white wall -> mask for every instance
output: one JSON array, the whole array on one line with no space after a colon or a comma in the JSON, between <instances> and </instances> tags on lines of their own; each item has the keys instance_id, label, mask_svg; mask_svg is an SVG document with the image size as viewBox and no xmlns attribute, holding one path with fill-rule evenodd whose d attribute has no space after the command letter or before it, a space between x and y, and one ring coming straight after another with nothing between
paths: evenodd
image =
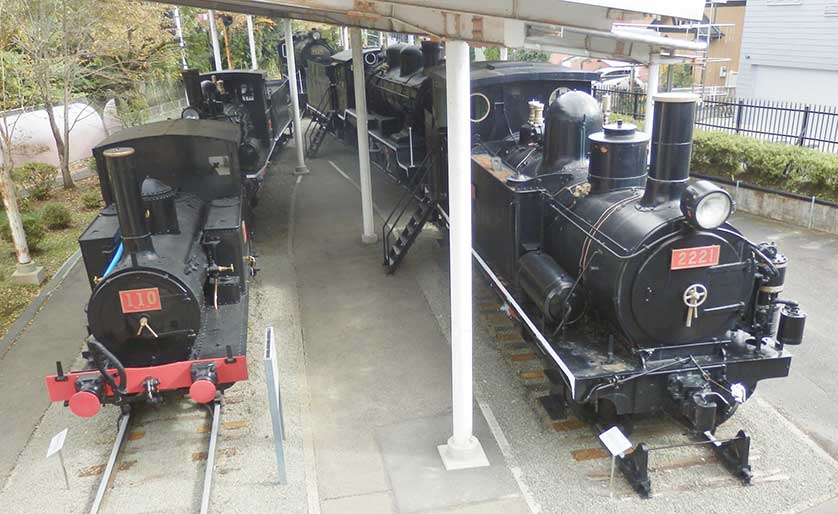
<instances>
[{"instance_id":1,"label":"white wall","mask_svg":"<svg viewBox=\"0 0 838 514\"><path fill-rule=\"evenodd\" d=\"M829 14L838 3L834 0L748 0L742 37L739 74L737 82L737 96L748 98L759 98L828 105L838 105L838 97L835 93L838 88L838 16Z\"/></svg>"},{"instance_id":2,"label":"white wall","mask_svg":"<svg viewBox=\"0 0 838 514\"><path fill-rule=\"evenodd\" d=\"M16 166L31 161L42 162L58 166L58 156L55 143L49 124L47 113L44 109L20 114L15 114L5 117L10 126L17 119L13 136L13 158ZM70 134L70 162L91 157L91 149L107 135L102 119L93 108L83 103L72 103L69 108L69 117L71 124L77 120ZM63 126L63 105L53 109L59 127ZM113 120L108 120L109 127L113 127Z\"/></svg>"}]
</instances>

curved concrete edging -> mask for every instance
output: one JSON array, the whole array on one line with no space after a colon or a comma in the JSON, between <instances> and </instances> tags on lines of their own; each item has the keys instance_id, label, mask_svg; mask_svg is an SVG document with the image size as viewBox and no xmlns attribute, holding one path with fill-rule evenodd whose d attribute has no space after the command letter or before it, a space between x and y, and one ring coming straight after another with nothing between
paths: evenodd
<instances>
[{"instance_id":1,"label":"curved concrete edging","mask_svg":"<svg viewBox=\"0 0 838 514\"><path fill-rule=\"evenodd\" d=\"M6 352L20 336L29 324L35 317L40 309L46 301L61 284L73 268L81 258L81 254L80 250L76 250L62 265L36 297L11 326L0 342L0 361L4 357Z\"/></svg>"}]
</instances>

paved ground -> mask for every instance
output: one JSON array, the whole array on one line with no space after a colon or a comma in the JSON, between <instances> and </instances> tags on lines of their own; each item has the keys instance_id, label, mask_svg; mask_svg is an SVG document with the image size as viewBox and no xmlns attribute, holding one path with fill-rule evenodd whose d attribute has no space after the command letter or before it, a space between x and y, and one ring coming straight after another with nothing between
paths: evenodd
<instances>
[{"instance_id":1,"label":"paved ground","mask_svg":"<svg viewBox=\"0 0 838 514\"><path fill-rule=\"evenodd\" d=\"M449 425L448 289L447 251L433 230L424 232L396 275L387 276L379 269L380 246L362 244L356 162L351 152L329 140L302 180L291 175L293 152L285 151L266 184L256 226L261 272L251 292L250 382L234 387L227 396L213 500L213 512L437 513L598 512L614 511L798 512L838 494L836 455L838 410L828 401L836 391L838 364L820 356L833 353L828 349L836 260L832 255L838 239L744 216L736 221L754 239L777 239L792 261L788 296L800 299L810 315L806 344L798 349L792 378L765 384L725 430L747 428L755 438L752 453L757 485L745 489L726 476L717 461L701 450L654 454L652 466L656 497L642 502L618 479L615 501L608 498L607 467L589 427L568 425L546 426L533 405L533 396L543 384L531 379L534 362L511 357L523 352L485 287L475 288L475 427L493 465L480 471L442 472L434 445L445 441ZM115 415L112 411L83 422L58 405L46 409L41 378L59 357L67 364L76 356L83 328L79 314L88 292L79 268L72 272L0 363L0 426L6 444L0 446L0 502L3 512L85 512L113 439ZM207 414L185 401L138 413L106 506L106 513L194 512L205 458ZM262 367L263 332L269 324L278 330L286 416L289 483L279 486L270 443ZM72 489L64 491L58 463L42 458L50 436L67 425L70 429L66 455ZM633 437L661 443L680 439L680 429L669 421L643 420ZM398 189L377 175L373 191L382 215L398 197ZM819 512L838 512L828 503Z\"/></svg>"}]
</instances>

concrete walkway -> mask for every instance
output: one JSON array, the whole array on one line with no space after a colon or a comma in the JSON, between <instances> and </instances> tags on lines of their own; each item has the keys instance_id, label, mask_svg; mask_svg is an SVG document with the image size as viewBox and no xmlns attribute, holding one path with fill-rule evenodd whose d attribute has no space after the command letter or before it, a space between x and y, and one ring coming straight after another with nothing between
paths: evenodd
<instances>
[{"instance_id":1,"label":"concrete walkway","mask_svg":"<svg viewBox=\"0 0 838 514\"><path fill-rule=\"evenodd\" d=\"M411 269L388 277L380 266L381 246L361 243L359 192L328 161L351 170L351 160L325 157L308 163L312 173L303 180L297 197L295 257L310 388L318 484L324 513L370 513L413 512L456 507L455 513L480 503L482 512L527 513L527 508L485 422L478 420L479 433L493 466L445 474L435 446L450 437L450 354L445 339Z\"/></svg>"}]
</instances>

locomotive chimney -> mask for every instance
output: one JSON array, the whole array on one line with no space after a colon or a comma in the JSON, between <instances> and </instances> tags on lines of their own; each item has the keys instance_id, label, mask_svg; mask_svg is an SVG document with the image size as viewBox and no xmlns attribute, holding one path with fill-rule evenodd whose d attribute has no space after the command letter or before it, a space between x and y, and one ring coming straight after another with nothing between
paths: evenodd
<instances>
[{"instance_id":1,"label":"locomotive chimney","mask_svg":"<svg viewBox=\"0 0 838 514\"><path fill-rule=\"evenodd\" d=\"M546 112L544 135L544 155L539 174L544 174L559 171L568 164L586 159L589 147L587 135L601 130L602 114L598 103L591 95L578 91L570 91L553 100Z\"/></svg>"},{"instance_id":2,"label":"locomotive chimney","mask_svg":"<svg viewBox=\"0 0 838 514\"><path fill-rule=\"evenodd\" d=\"M423 59L423 68L431 68L441 63L443 48L440 42L429 40L423 40L421 43L421 47Z\"/></svg>"},{"instance_id":3,"label":"locomotive chimney","mask_svg":"<svg viewBox=\"0 0 838 514\"><path fill-rule=\"evenodd\" d=\"M651 208L670 201L679 199L688 182L694 122L698 95L679 93L662 93L654 97L654 118L652 130L650 167L643 198L640 203L641 207Z\"/></svg>"},{"instance_id":4,"label":"locomotive chimney","mask_svg":"<svg viewBox=\"0 0 838 514\"><path fill-rule=\"evenodd\" d=\"M119 147L106 150L103 153L117 211L121 235L125 249L131 256L136 265L136 255L140 253L153 253L154 251L150 235L143 217L144 210L139 187L136 177L134 158L135 149L128 147Z\"/></svg>"}]
</instances>

